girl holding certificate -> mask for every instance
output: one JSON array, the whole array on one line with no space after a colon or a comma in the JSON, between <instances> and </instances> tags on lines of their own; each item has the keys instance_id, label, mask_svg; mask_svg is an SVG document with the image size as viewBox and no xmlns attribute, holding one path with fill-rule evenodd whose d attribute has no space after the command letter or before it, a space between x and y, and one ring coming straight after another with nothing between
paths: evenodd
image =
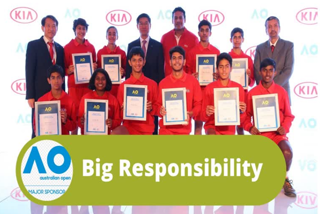
<instances>
[{"instance_id":1,"label":"girl holding certificate","mask_svg":"<svg viewBox=\"0 0 320 214\"><path fill-rule=\"evenodd\" d=\"M84 134L85 110L85 99L89 99L108 100L108 119L106 120L106 124L108 127L108 134L117 127L121 124L120 111L119 104L117 100L110 92L112 85L112 83L108 74L104 69L97 69L93 74L90 80L89 85L89 89L94 90L89 92L83 96L80 102L79 111L78 125L80 126L81 130L81 134Z\"/></svg>"},{"instance_id":2,"label":"girl holding certificate","mask_svg":"<svg viewBox=\"0 0 320 214\"><path fill-rule=\"evenodd\" d=\"M106 70L109 74L110 71L104 66L108 66L103 63L103 59L102 57L108 56L112 57L119 56L121 59L119 64L118 65L120 68L120 76L122 79L125 75L126 64L127 59L126 54L120 47L116 45L116 41L118 38L118 32L116 28L117 27L111 26L107 29L106 33L106 37L108 41L108 44L98 51L97 56L98 68L102 68ZM116 97L120 83L116 84L113 84L112 88L110 92L110 93Z\"/></svg>"}]
</instances>

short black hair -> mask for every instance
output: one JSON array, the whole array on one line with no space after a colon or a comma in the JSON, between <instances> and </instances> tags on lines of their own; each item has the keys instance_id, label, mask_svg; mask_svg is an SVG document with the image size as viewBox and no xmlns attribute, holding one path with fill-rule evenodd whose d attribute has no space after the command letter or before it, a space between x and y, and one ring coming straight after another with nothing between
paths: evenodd
<instances>
[{"instance_id":1,"label":"short black hair","mask_svg":"<svg viewBox=\"0 0 320 214\"><path fill-rule=\"evenodd\" d=\"M140 17L141 18L147 18L150 24L151 24L151 19L148 14L144 13L143 13L138 16L136 22L137 20L137 24L139 24Z\"/></svg>"},{"instance_id":2,"label":"short black hair","mask_svg":"<svg viewBox=\"0 0 320 214\"><path fill-rule=\"evenodd\" d=\"M261 72L262 68L264 68L270 65L271 65L275 68L273 69L276 70L276 64L275 60L274 60L271 58L266 58L261 62L260 66L260 70Z\"/></svg>"},{"instance_id":3,"label":"short black hair","mask_svg":"<svg viewBox=\"0 0 320 214\"><path fill-rule=\"evenodd\" d=\"M112 87L112 82L106 70L102 69L103 68L99 68L95 70L91 77L89 81L89 89L94 90L96 89L95 84L95 79L98 73L100 73L104 75L106 79L106 85L105 90L107 91L111 91Z\"/></svg>"},{"instance_id":4,"label":"short black hair","mask_svg":"<svg viewBox=\"0 0 320 214\"><path fill-rule=\"evenodd\" d=\"M170 60L172 57L173 53L177 52L181 54L183 57L184 60L185 58L185 50L180 46L176 46L172 48L171 48L169 52L170 56Z\"/></svg>"},{"instance_id":5,"label":"short black hair","mask_svg":"<svg viewBox=\"0 0 320 214\"><path fill-rule=\"evenodd\" d=\"M64 69L60 66L56 64L55 65L51 65L47 70L47 78L51 79L50 78L52 73L56 72L59 73L62 78L66 77L65 76L65 74Z\"/></svg>"},{"instance_id":6,"label":"short black hair","mask_svg":"<svg viewBox=\"0 0 320 214\"><path fill-rule=\"evenodd\" d=\"M233 37L235 33L240 33L243 38L244 38L244 33L242 29L238 27L234 28L231 32L231 39Z\"/></svg>"},{"instance_id":7,"label":"short black hair","mask_svg":"<svg viewBox=\"0 0 320 214\"><path fill-rule=\"evenodd\" d=\"M275 20L279 23L278 24L280 28L280 23L279 19L275 16L271 16L267 18L265 22L265 26L267 29L267 22L271 20Z\"/></svg>"},{"instance_id":8,"label":"short black hair","mask_svg":"<svg viewBox=\"0 0 320 214\"><path fill-rule=\"evenodd\" d=\"M138 46L134 46L136 47L133 47L130 51L128 55L128 60L131 60L134 55L140 55L143 59L145 58L145 54L142 48Z\"/></svg>"},{"instance_id":9,"label":"short black hair","mask_svg":"<svg viewBox=\"0 0 320 214\"><path fill-rule=\"evenodd\" d=\"M41 22L42 26L45 26L45 22L47 18L48 18L54 21L55 23L56 21L56 26L58 26L58 20L52 15L48 15L46 16L43 18L42 18Z\"/></svg>"},{"instance_id":10,"label":"short black hair","mask_svg":"<svg viewBox=\"0 0 320 214\"><path fill-rule=\"evenodd\" d=\"M223 59L229 60L228 61L230 65L231 68L232 66L232 58L228 53L224 52L222 53L219 55L218 55L216 63L216 66L218 69L220 61Z\"/></svg>"},{"instance_id":11,"label":"short black hair","mask_svg":"<svg viewBox=\"0 0 320 214\"><path fill-rule=\"evenodd\" d=\"M76 28L78 25L85 26L86 30L88 30L88 26L89 26L86 21L87 20L85 20L81 18L77 18L79 19L75 19L73 23L73 30L75 33L76 29Z\"/></svg>"},{"instance_id":12,"label":"short black hair","mask_svg":"<svg viewBox=\"0 0 320 214\"><path fill-rule=\"evenodd\" d=\"M210 32L212 28L212 26L210 22L206 20L202 20L202 22L201 20L198 26L198 30L200 31L200 28L203 26L209 26Z\"/></svg>"},{"instance_id":13,"label":"short black hair","mask_svg":"<svg viewBox=\"0 0 320 214\"><path fill-rule=\"evenodd\" d=\"M115 26L112 26L108 27L106 31L106 35L108 35L108 31L113 28L114 30L115 28L117 35L118 33L118 31L116 27Z\"/></svg>"},{"instance_id":14,"label":"short black hair","mask_svg":"<svg viewBox=\"0 0 320 214\"><path fill-rule=\"evenodd\" d=\"M186 15L184 9L180 7L176 7L172 12L172 20L174 17L174 13L180 11L178 12L182 12L184 17L184 19L186 19Z\"/></svg>"}]
</instances>

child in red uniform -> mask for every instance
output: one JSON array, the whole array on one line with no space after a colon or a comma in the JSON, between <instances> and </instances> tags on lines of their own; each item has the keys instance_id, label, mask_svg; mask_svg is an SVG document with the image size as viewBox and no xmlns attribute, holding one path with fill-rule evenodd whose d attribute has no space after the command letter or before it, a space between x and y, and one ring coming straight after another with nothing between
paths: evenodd
<instances>
[{"instance_id":1,"label":"child in red uniform","mask_svg":"<svg viewBox=\"0 0 320 214\"><path fill-rule=\"evenodd\" d=\"M95 49L93 45L89 43L90 42L84 38L88 29L88 25L84 19L80 18L75 20L74 19L73 28L76 37L69 42L64 48L65 58L65 70L68 77L68 91L69 95L73 98L76 104L77 109L78 109L80 101L83 95L89 92L88 84L75 84L74 72L74 68L72 54L81 53L86 53L90 52L92 55L94 70L97 68L96 59L96 54ZM73 134L77 134L77 129L73 130Z\"/></svg>"},{"instance_id":2,"label":"child in red uniform","mask_svg":"<svg viewBox=\"0 0 320 214\"><path fill-rule=\"evenodd\" d=\"M144 76L142 69L145 63L145 56L143 51L141 47L133 47L130 51L128 58L129 58L128 62L132 68L132 72L130 77L124 82L120 85L117 98L121 107L121 118L123 115L124 89L124 85L126 84L147 85L147 91L148 89L147 98L147 117L146 121L124 120L123 124L127 129L131 135L152 135L154 131L154 117L156 110L156 103L158 94L157 86L156 82Z\"/></svg>"},{"instance_id":3,"label":"child in red uniform","mask_svg":"<svg viewBox=\"0 0 320 214\"><path fill-rule=\"evenodd\" d=\"M198 28L198 34L200 38L200 42L193 48L189 51L187 58L186 65L186 71L188 74L192 74L197 80L198 78L198 74L196 71L196 55L199 54L214 54L219 55L220 51L209 43L209 37L210 37L212 33L211 31L212 27L211 23L206 20L203 20L199 23ZM197 135L201 135L202 131L202 122L199 116L195 118L195 134ZM201 86L202 91L203 93L206 87L205 86Z\"/></svg>"},{"instance_id":4,"label":"child in red uniform","mask_svg":"<svg viewBox=\"0 0 320 214\"><path fill-rule=\"evenodd\" d=\"M214 89L217 88L235 88L235 87L239 88L239 97L240 119L240 123L244 122L246 115L245 113L246 109L246 105L244 101L244 92L243 87L239 84L235 82L230 80L230 73L232 70L232 59L230 55L226 53L221 53L217 58L216 65L219 78L215 81L211 83L206 87L203 99L202 112L202 117L205 122L204 129L205 127L206 134L211 135L235 135L235 125L221 126L215 126L215 116Z\"/></svg>"},{"instance_id":5,"label":"child in red uniform","mask_svg":"<svg viewBox=\"0 0 320 214\"><path fill-rule=\"evenodd\" d=\"M84 125L85 103L85 99L95 99L108 100L108 119L106 120L106 124L108 127L108 135L113 130L118 127L121 123L120 113L120 109L119 104L117 100L110 92L112 85L112 83L108 74L104 69L96 69L91 78L89 83L89 87L92 91L89 92L83 96L80 102L78 124L81 129L81 134L84 134Z\"/></svg>"},{"instance_id":6,"label":"child in red uniform","mask_svg":"<svg viewBox=\"0 0 320 214\"><path fill-rule=\"evenodd\" d=\"M197 45L199 41L197 37L191 32L186 29L184 25L186 20L186 16L185 11L180 7L178 7L173 10L172 15L172 22L174 25L174 29L170 31L163 35L161 39L161 43L163 46L164 55L165 63L165 76L167 76L171 74L172 70L170 63L171 58L169 54L170 49L176 46L180 46L185 50L186 56L190 50L196 45ZM183 58L186 59L186 57Z\"/></svg>"},{"instance_id":7,"label":"child in red uniform","mask_svg":"<svg viewBox=\"0 0 320 214\"><path fill-rule=\"evenodd\" d=\"M76 128L76 107L74 102L72 98L66 93L62 89L62 85L64 82L64 75L65 77L64 69L60 66L56 64L49 67L47 71L47 80L51 87L51 91L45 94L37 100L38 102L47 101L53 101L60 100L61 113L62 135L69 135L69 132ZM46 213L49 214L61 213L62 214L67 214L68 212L67 206L48 206ZM37 131L35 125L35 118L33 118L33 124L35 128L33 129ZM72 211L76 211L78 207L71 207Z\"/></svg>"},{"instance_id":8,"label":"child in red uniform","mask_svg":"<svg viewBox=\"0 0 320 214\"><path fill-rule=\"evenodd\" d=\"M191 131L191 118L198 115L201 109L202 95L201 89L199 83L193 76L188 74L184 72L183 67L186 63L185 56L185 52L183 48L179 46L175 46L170 51L170 64L172 68L172 73L161 81L159 85L159 91L157 104L161 118L166 115L166 111L163 105L162 100L162 89L171 88L186 88L186 100L188 120L188 125L171 125L167 126L163 125L163 119L160 120L159 125L160 127L159 134L165 135L176 134L185 135L189 135Z\"/></svg>"},{"instance_id":9,"label":"child in red uniform","mask_svg":"<svg viewBox=\"0 0 320 214\"><path fill-rule=\"evenodd\" d=\"M247 55L242 51L241 46L244 41L244 33L242 29L240 28L234 28L231 32L231 36L230 41L233 45L233 49L229 52L230 56L234 59L235 58L247 58L248 60L248 68L246 71L247 74L249 78L248 83L248 84L251 88L254 84L255 79L254 78L253 66L253 62L250 56ZM244 133L243 127L239 126L237 126L237 134L239 135L243 135ZM246 101L248 90L246 89L244 89L245 95L245 99Z\"/></svg>"},{"instance_id":10,"label":"child in red uniform","mask_svg":"<svg viewBox=\"0 0 320 214\"><path fill-rule=\"evenodd\" d=\"M249 131L253 135L261 135L269 138L277 144L281 150L284 156L286 163L286 169L288 174L291 165L293 156L291 147L286 134L289 133L289 130L294 119L294 115L292 115L288 95L285 89L280 86L273 81L274 77L276 74L276 62L270 58L266 58L261 62L260 67L260 74L262 78L260 84L255 87L248 93L247 102L248 105L246 113L247 115L245 122L243 126L245 130ZM261 132L252 124L251 120L253 117L253 109L252 96L256 95L273 94L278 94L279 111L280 119L280 127L275 131L265 132ZM294 189L291 184L293 182L286 177L285 182L283 187L285 194L290 197L296 197L296 193Z\"/></svg>"},{"instance_id":11,"label":"child in red uniform","mask_svg":"<svg viewBox=\"0 0 320 214\"><path fill-rule=\"evenodd\" d=\"M121 67L120 71L121 73L121 77L122 79L125 75L126 63L127 58L126 57L126 53L118 46L116 46L116 41L118 38L118 32L116 28L117 27L111 26L107 29L106 33L106 37L108 41L108 45L99 50L97 54L97 63L98 68L102 68L102 65L101 56L104 55L120 54L121 56ZM113 84L110 93L114 96L116 97L118 92L119 84Z\"/></svg>"}]
</instances>

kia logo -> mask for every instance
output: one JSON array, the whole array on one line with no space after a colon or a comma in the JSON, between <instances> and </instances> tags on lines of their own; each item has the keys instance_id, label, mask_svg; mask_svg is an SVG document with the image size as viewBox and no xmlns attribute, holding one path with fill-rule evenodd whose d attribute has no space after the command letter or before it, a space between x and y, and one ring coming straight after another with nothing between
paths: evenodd
<instances>
[{"instance_id":1,"label":"kia logo","mask_svg":"<svg viewBox=\"0 0 320 214\"><path fill-rule=\"evenodd\" d=\"M302 24L309 25L313 25L317 24L318 10L317 8L306 8L299 11L296 16L297 21L301 23Z\"/></svg>"},{"instance_id":2,"label":"kia logo","mask_svg":"<svg viewBox=\"0 0 320 214\"><path fill-rule=\"evenodd\" d=\"M306 99L311 99L316 98L318 97L317 86L319 84L312 82L302 82L295 86L294 91L294 92L298 97Z\"/></svg>"},{"instance_id":3,"label":"kia logo","mask_svg":"<svg viewBox=\"0 0 320 214\"><path fill-rule=\"evenodd\" d=\"M20 95L25 95L26 93L26 84L25 79L17 79L19 80L15 80L11 85L11 87L12 91Z\"/></svg>"},{"instance_id":4,"label":"kia logo","mask_svg":"<svg viewBox=\"0 0 320 214\"><path fill-rule=\"evenodd\" d=\"M251 57L253 61L254 59L256 50L256 46L251 46L253 47L249 47L245 52L245 54Z\"/></svg>"},{"instance_id":5,"label":"kia logo","mask_svg":"<svg viewBox=\"0 0 320 214\"><path fill-rule=\"evenodd\" d=\"M221 12L214 10L208 10L201 13L198 18L199 22L203 20L205 20L209 21L212 25L212 26L216 26L222 24L225 18L223 14Z\"/></svg>"},{"instance_id":6,"label":"kia logo","mask_svg":"<svg viewBox=\"0 0 320 214\"><path fill-rule=\"evenodd\" d=\"M123 26L129 23L132 19L132 17L130 13L126 11L122 10L112 10L114 11L110 11L106 16L106 21L112 25L119 26Z\"/></svg>"},{"instance_id":7,"label":"kia logo","mask_svg":"<svg viewBox=\"0 0 320 214\"><path fill-rule=\"evenodd\" d=\"M317 207L317 195L315 193L309 192L305 191L307 192L300 192L297 194L297 198L295 204L300 207L304 209L313 209Z\"/></svg>"},{"instance_id":8,"label":"kia logo","mask_svg":"<svg viewBox=\"0 0 320 214\"><path fill-rule=\"evenodd\" d=\"M19 201L28 201L28 200L22 192L18 186L17 189L16 187L13 191L12 189L11 196L12 198Z\"/></svg>"},{"instance_id":9,"label":"kia logo","mask_svg":"<svg viewBox=\"0 0 320 214\"><path fill-rule=\"evenodd\" d=\"M38 15L36 11L30 8L26 7L19 7L14 9L10 12L10 16L13 21L23 24L26 24L34 22L37 19Z\"/></svg>"}]
</instances>

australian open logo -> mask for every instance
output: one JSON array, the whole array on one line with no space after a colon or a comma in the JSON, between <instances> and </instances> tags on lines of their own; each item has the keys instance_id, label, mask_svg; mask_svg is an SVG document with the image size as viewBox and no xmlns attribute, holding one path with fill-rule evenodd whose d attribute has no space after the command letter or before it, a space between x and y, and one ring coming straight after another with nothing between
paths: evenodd
<instances>
[{"instance_id":1,"label":"australian open logo","mask_svg":"<svg viewBox=\"0 0 320 214\"><path fill-rule=\"evenodd\" d=\"M28 192L34 197L39 200L46 201L51 201L56 199L62 196L67 190L72 180L73 172L73 167L72 163L71 158L68 152L63 146L56 142L52 140L41 140L30 147L26 152L23 157L21 164L21 177L23 184Z\"/></svg>"}]
</instances>

